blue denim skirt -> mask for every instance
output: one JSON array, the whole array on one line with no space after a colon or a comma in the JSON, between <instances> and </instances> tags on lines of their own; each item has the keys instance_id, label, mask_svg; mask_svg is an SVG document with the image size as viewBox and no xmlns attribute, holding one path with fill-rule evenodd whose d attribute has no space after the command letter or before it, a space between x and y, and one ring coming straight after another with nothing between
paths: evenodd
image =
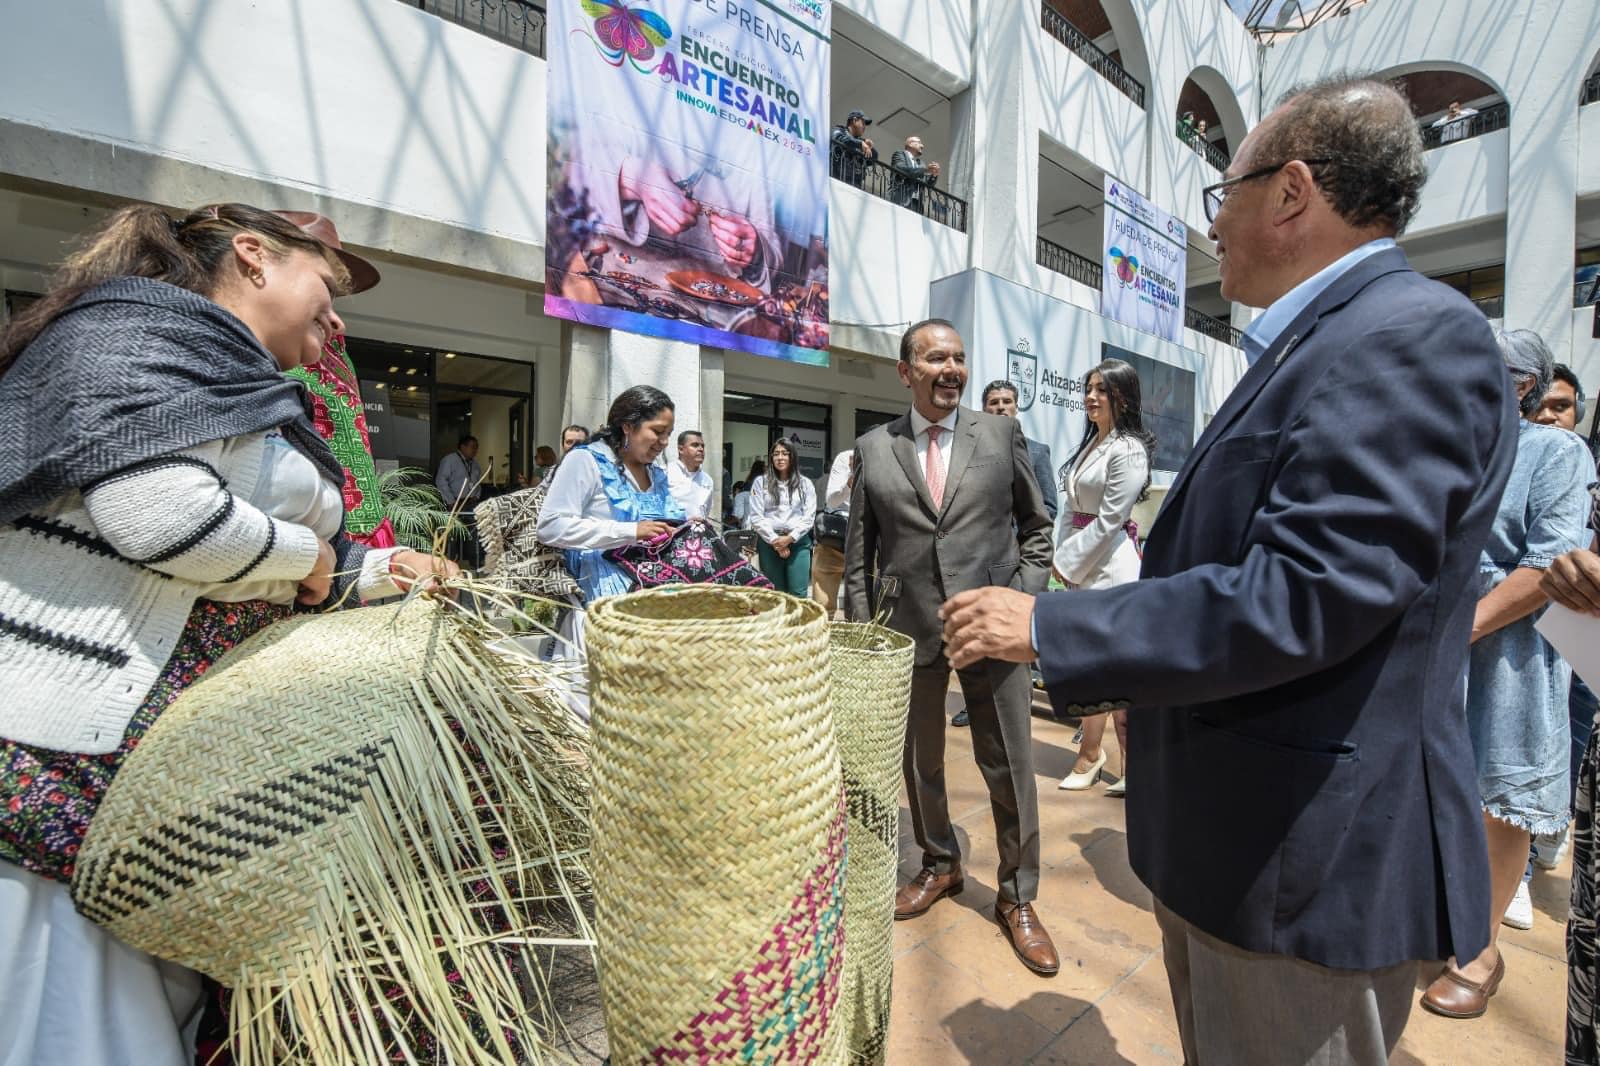
<instances>
[{"instance_id":1,"label":"blue denim skirt","mask_svg":"<svg viewBox=\"0 0 1600 1066\"><path fill-rule=\"evenodd\" d=\"M1568 718L1569 666L1534 628L1538 612L1481 639L1472 646L1468 670L1466 707L1483 807L1489 815L1535 834L1557 832L1569 821L1570 729ZM1480 573L1480 598L1505 579L1499 572Z\"/></svg>"}]
</instances>

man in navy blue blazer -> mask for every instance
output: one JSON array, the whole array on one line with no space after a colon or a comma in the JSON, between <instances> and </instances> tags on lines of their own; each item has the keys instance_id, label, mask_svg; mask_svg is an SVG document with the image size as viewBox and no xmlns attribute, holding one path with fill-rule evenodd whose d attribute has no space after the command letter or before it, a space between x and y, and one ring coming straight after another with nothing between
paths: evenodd
<instances>
[{"instance_id":1,"label":"man in navy blue blazer","mask_svg":"<svg viewBox=\"0 0 1600 1066\"><path fill-rule=\"evenodd\" d=\"M1410 1012L1418 961L1477 957L1489 938L1489 881L1474 760L1463 712L1463 678L1475 601L1472 577L1514 457L1517 421L1507 374L1486 320L1464 297L1413 272L1393 240L1416 211L1425 172L1416 124L1402 96L1376 80L1330 80L1292 92L1247 136L1221 182L1203 191L1226 298L1266 309L1243 338L1251 366L1209 424L1172 486L1147 543L1141 581L1112 589L1026 595L995 587L954 596L943 609L949 658L957 668L977 658L1038 659L1057 711L1085 705L1129 705L1129 754L1141 783L1128 797L1128 845L1133 868L1153 893L1186 1060L1191 1064L1387 1063Z\"/></svg>"}]
</instances>

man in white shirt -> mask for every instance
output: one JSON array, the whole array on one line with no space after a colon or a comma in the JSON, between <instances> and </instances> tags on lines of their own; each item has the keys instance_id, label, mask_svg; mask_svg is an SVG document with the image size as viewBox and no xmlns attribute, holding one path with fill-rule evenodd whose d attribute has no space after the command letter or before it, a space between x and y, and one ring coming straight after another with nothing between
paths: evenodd
<instances>
[{"instance_id":1,"label":"man in white shirt","mask_svg":"<svg viewBox=\"0 0 1600 1066\"><path fill-rule=\"evenodd\" d=\"M686 430L678 434L678 456L667 466L669 487L672 495L683 507L687 518L707 517L714 490L712 479L702 469L705 458L705 442L700 431Z\"/></svg>"},{"instance_id":2,"label":"man in white shirt","mask_svg":"<svg viewBox=\"0 0 1600 1066\"><path fill-rule=\"evenodd\" d=\"M822 604L829 617L833 617L838 606L838 591L844 575L844 557L842 544L836 545L819 540L813 545L811 597ZM846 449L837 455L831 467L826 483L821 509L848 518L854 449Z\"/></svg>"}]
</instances>

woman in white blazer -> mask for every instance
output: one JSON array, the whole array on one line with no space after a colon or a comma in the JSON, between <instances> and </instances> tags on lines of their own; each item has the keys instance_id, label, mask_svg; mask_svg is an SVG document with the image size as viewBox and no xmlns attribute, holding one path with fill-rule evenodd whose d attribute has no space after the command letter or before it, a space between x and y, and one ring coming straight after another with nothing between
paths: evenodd
<instances>
[{"instance_id":1,"label":"woman in white blazer","mask_svg":"<svg viewBox=\"0 0 1600 1066\"><path fill-rule=\"evenodd\" d=\"M1154 437L1144 428L1138 374L1129 363L1110 358L1091 370L1084 379L1086 430L1078 449L1061 470L1061 502L1055 533L1054 576L1070 588L1097 589L1134 581L1139 577L1141 561L1136 526L1130 521L1133 509L1148 493ZM1107 716L1097 715L1084 720L1078 759L1059 787L1068 790L1087 790L1097 781L1108 759L1102 743ZM1125 795L1126 766L1107 793ZM1116 721L1120 748L1125 734L1125 719Z\"/></svg>"}]
</instances>

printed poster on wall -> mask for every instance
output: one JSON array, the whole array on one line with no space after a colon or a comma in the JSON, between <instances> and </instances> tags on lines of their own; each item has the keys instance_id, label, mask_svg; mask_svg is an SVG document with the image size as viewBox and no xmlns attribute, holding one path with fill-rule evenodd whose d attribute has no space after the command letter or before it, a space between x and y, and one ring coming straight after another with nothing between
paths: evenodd
<instances>
[{"instance_id":1,"label":"printed poster on wall","mask_svg":"<svg viewBox=\"0 0 1600 1066\"><path fill-rule=\"evenodd\" d=\"M801 470L809 477L818 477L828 470L827 437L825 429L785 426L780 429L781 438L789 442L796 450Z\"/></svg>"},{"instance_id":2,"label":"printed poster on wall","mask_svg":"<svg viewBox=\"0 0 1600 1066\"><path fill-rule=\"evenodd\" d=\"M820 366L828 365L828 124L831 0L551 0L548 6L548 178L545 311L553 317Z\"/></svg>"},{"instance_id":3,"label":"printed poster on wall","mask_svg":"<svg viewBox=\"0 0 1600 1066\"><path fill-rule=\"evenodd\" d=\"M1186 225L1155 206L1125 184L1107 174L1104 183L1104 246L1100 312L1107 318L1175 342L1183 342L1187 254Z\"/></svg>"},{"instance_id":4,"label":"printed poster on wall","mask_svg":"<svg viewBox=\"0 0 1600 1066\"><path fill-rule=\"evenodd\" d=\"M1196 376L1194 372L1108 343L1102 343L1102 357L1108 359L1120 359L1130 364L1139 375L1143 418L1146 428L1155 435L1157 443L1151 466L1155 470L1175 474L1180 471L1196 437Z\"/></svg>"}]
</instances>

